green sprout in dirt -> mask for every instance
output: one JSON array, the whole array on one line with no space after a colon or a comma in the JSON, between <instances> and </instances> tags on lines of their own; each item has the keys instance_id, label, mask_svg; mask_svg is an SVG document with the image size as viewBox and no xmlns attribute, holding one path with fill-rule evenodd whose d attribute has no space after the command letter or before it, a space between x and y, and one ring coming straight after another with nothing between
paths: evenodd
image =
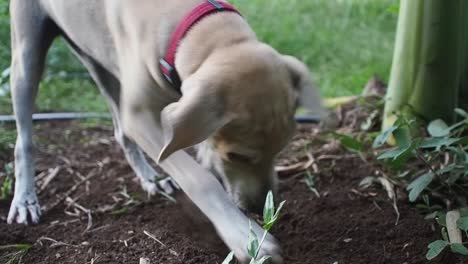
<instances>
[{"instance_id":1,"label":"green sprout in dirt","mask_svg":"<svg viewBox=\"0 0 468 264\"><path fill-rule=\"evenodd\" d=\"M320 198L320 194L316 187L316 175L312 174L308 169L305 173L305 176L304 181L309 189L309 190L315 194L317 198Z\"/></svg>"},{"instance_id":2,"label":"green sprout in dirt","mask_svg":"<svg viewBox=\"0 0 468 264\"><path fill-rule=\"evenodd\" d=\"M468 126L468 113L461 109L457 109L456 113L464 119L450 127L441 120L435 120L430 123L427 128L429 137L425 137L418 135L412 135L411 131L415 121L400 117L394 125L378 136L374 142L374 147L379 147L389 140L392 134L396 142L396 147L385 151L378 156L378 159L387 161L393 168L409 170L405 166L410 161L418 161L423 167L419 166L404 173L405 177L409 177L411 181L407 187L409 194L409 200L414 203L425 193L432 197L442 201L448 209L457 205L463 207L468 206L466 191L468 184L468 137L463 136Z\"/></svg>"},{"instance_id":3,"label":"green sprout in dirt","mask_svg":"<svg viewBox=\"0 0 468 264\"><path fill-rule=\"evenodd\" d=\"M7 163L4 168L4 173L0 173L1 176L2 174L4 178L2 183L0 186L0 200L3 200L8 198L13 192L13 185L14 171L12 163Z\"/></svg>"},{"instance_id":4,"label":"green sprout in dirt","mask_svg":"<svg viewBox=\"0 0 468 264\"><path fill-rule=\"evenodd\" d=\"M4 127L0 124L0 152L5 152L5 151L13 149L16 138L16 131L12 129L8 129ZM1 101L0 103L1 105Z\"/></svg>"},{"instance_id":5,"label":"green sprout in dirt","mask_svg":"<svg viewBox=\"0 0 468 264\"><path fill-rule=\"evenodd\" d=\"M14 244L12 245L6 245L0 246L0 252L5 251L7 251L1 254L0 258L0 262L7 264L11 264L22 263L22 259L27 253L32 246L33 245L27 244Z\"/></svg>"},{"instance_id":6,"label":"green sprout in dirt","mask_svg":"<svg viewBox=\"0 0 468 264\"><path fill-rule=\"evenodd\" d=\"M426 255L426 259L431 260L437 257L442 252L447 248L450 248L451 251L462 255L468 255L468 247L467 249L468 242L463 242L463 236L465 241L468 241L468 208L464 208L459 210L453 211L446 214L439 212L437 214L437 222L441 227L442 225L441 232L443 239L434 241L428 245L428 251Z\"/></svg>"},{"instance_id":7,"label":"green sprout in dirt","mask_svg":"<svg viewBox=\"0 0 468 264\"><path fill-rule=\"evenodd\" d=\"M440 119L432 121L427 127L428 136L424 137L419 131L415 131L415 121L406 119L403 115L399 117L395 124L377 137L374 142L374 147L381 147L393 137L397 146L385 151L378 156L378 160L383 160L393 169L399 170L399 176L393 180L402 181L406 185L410 202L420 202L416 207L426 213L428 219L435 219L443 226L442 235L444 239L435 241L429 245L429 250L426 256L427 259L432 259L439 255L446 247L450 246L452 252L468 255L468 250L465 246L467 242L463 243L461 233L465 232L465 241L467 241L468 219L468 199L466 192L468 185L468 138L466 134L468 127L468 113L461 109L456 109L457 114L462 120L450 126ZM458 229L460 234L455 241L449 240L444 230L450 229L445 225L445 217L444 210L453 210L462 212L462 217L456 220L450 228L454 233Z\"/></svg>"},{"instance_id":8,"label":"green sprout in dirt","mask_svg":"<svg viewBox=\"0 0 468 264\"><path fill-rule=\"evenodd\" d=\"M263 214L263 226L264 232L262 237L259 242L257 235L253 231L252 227L250 222L250 230L247 248L247 252L251 258L250 264L263 264L272 257L269 256L264 256L258 260L258 255L265 240L266 236L273 226L277 221L279 217L279 214L285 202L286 201L281 202L276 210L275 209L274 201L272 192L270 190L267 195L264 207ZM232 251L221 264L229 264L234 258L234 254Z\"/></svg>"}]
</instances>

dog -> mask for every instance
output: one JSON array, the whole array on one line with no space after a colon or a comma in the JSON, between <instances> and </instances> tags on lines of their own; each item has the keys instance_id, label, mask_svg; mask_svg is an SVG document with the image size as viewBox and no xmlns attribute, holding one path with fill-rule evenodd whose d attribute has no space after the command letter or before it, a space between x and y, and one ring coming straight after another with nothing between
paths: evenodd
<instances>
[{"instance_id":1,"label":"dog","mask_svg":"<svg viewBox=\"0 0 468 264\"><path fill-rule=\"evenodd\" d=\"M163 189L170 189L171 184L158 185L155 179L157 174L144 157L144 153L159 164L211 221L220 236L241 262L247 262L250 258L246 249L249 232L249 219L241 210L260 211L268 191L276 191L275 157L286 145L295 131L294 114L299 103L316 114L321 111L320 98L306 66L296 58L281 54L271 47L259 41L243 16L227 7L227 2L194 0L132 0L10 0L12 48L11 81L12 99L18 134L15 150L15 191L7 221L25 224L39 221L41 211L34 185L34 150L32 138L32 111L48 49L56 37L63 37L88 71L109 104L114 123L116 140L123 148L126 158L140 181L142 188L152 195ZM161 66L174 32L183 19L196 8L209 3L218 9L195 22L177 44L173 66L178 76L165 73ZM282 263L280 247L272 235L268 234L258 256L271 256L274 263ZM198 162L184 151L188 147L196 147ZM260 237L264 231L252 220L252 230Z\"/></svg>"}]
</instances>

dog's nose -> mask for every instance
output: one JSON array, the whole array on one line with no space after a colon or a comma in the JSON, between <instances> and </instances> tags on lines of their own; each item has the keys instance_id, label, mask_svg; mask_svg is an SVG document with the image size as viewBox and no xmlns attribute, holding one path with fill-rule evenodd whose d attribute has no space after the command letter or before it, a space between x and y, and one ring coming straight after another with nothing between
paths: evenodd
<instances>
[{"instance_id":1,"label":"dog's nose","mask_svg":"<svg viewBox=\"0 0 468 264\"><path fill-rule=\"evenodd\" d=\"M262 215L264 207L267 194L269 192L269 188L261 188L263 189L259 190L244 203L246 208L245 209L252 213L258 214Z\"/></svg>"},{"instance_id":2,"label":"dog's nose","mask_svg":"<svg viewBox=\"0 0 468 264\"><path fill-rule=\"evenodd\" d=\"M260 201L255 201L257 202L252 202L247 204L247 208L246 209L248 212L257 214L261 215L263 212L264 203Z\"/></svg>"}]
</instances>

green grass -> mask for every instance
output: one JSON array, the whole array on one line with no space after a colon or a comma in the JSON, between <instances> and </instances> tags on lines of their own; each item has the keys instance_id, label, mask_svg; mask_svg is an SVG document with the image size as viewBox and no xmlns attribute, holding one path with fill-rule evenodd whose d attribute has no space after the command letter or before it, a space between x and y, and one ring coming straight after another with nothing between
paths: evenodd
<instances>
[{"instance_id":1,"label":"green grass","mask_svg":"<svg viewBox=\"0 0 468 264\"><path fill-rule=\"evenodd\" d=\"M270 44L283 53L293 55L306 62L313 73L323 95L328 97L348 95L360 93L366 82L372 75L377 74L386 80L390 69L397 16L395 9L398 5L398 0L231 0L238 7L257 33L260 39ZM75 58L67 50L64 42L57 42L48 56L48 68L40 88L37 111L106 111L106 105L91 81ZM0 73L10 65L8 5L8 0L0 0ZM8 93L2 96L2 91L8 91L7 78L0 78L0 114L11 113L11 105Z\"/></svg>"}]
</instances>

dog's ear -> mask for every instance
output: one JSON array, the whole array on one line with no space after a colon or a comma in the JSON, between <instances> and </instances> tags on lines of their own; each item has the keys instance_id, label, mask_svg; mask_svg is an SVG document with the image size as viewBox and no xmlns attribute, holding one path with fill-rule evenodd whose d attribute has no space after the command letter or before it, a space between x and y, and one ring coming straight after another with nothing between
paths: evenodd
<instances>
[{"instance_id":1,"label":"dog's ear","mask_svg":"<svg viewBox=\"0 0 468 264\"><path fill-rule=\"evenodd\" d=\"M231 120L224 111L223 101L221 97L217 94L216 90L208 86L203 86L196 82L190 80L186 80L183 86L184 94L178 102L170 104L164 108L161 114L161 121L163 132L164 147L159 155L158 162L161 162L176 151L190 147L203 141Z\"/></svg>"},{"instance_id":2,"label":"dog's ear","mask_svg":"<svg viewBox=\"0 0 468 264\"><path fill-rule=\"evenodd\" d=\"M286 55L283 55L282 57L290 73L294 91L297 95L299 106L302 106L308 113L318 117L323 117L324 113L324 109L322 104L320 95L313 82L312 77L306 65L294 57Z\"/></svg>"}]
</instances>

